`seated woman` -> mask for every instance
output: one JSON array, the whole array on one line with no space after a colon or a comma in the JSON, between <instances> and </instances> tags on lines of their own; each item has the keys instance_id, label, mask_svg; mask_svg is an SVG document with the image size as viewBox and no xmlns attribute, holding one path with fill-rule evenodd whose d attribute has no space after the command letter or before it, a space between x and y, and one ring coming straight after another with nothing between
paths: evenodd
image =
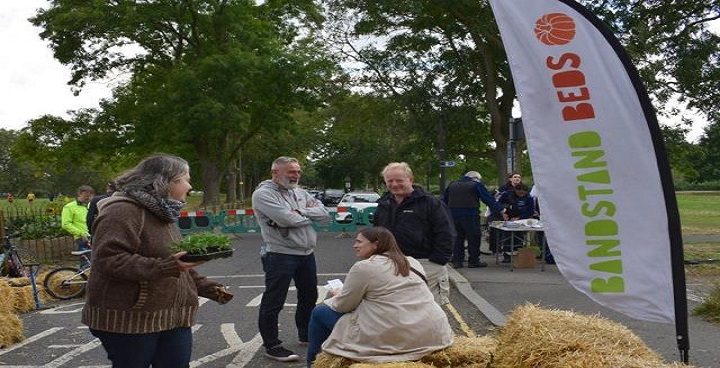
<instances>
[{"instance_id":1,"label":"seated woman","mask_svg":"<svg viewBox=\"0 0 720 368\"><path fill-rule=\"evenodd\" d=\"M307 355L307 368L311 365L320 350L357 361L376 363L417 360L423 356L451 345L453 341L452 331L445 313L435 301L426 284L423 268L417 260L403 255L390 231L382 227L369 227L358 231L353 248L360 260L352 266L340 291L330 291L334 296L317 305L313 311L309 326L309 341Z\"/></svg>"}]
</instances>

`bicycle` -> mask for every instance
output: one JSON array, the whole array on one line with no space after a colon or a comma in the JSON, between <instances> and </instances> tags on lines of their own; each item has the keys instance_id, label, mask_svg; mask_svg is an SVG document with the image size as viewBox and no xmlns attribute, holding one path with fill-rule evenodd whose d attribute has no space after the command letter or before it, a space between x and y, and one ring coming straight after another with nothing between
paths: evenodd
<instances>
[{"instance_id":1,"label":"bicycle","mask_svg":"<svg viewBox=\"0 0 720 368\"><path fill-rule=\"evenodd\" d=\"M39 266L39 260L37 254L31 250L23 247L16 246L9 240L14 236L6 235L3 238L3 242L0 255L0 276L5 277L30 277L33 271L31 267Z\"/></svg>"},{"instance_id":2,"label":"bicycle","mask_svg":"<svg viewBox=\"0 0 720 368\"><path fill-rule=\"evenodd\" d=\"M43 282L43 286L49 295L57 299L64 300L71 299L83 295L85 291L88 278L88 274L90 270L90 266L83 269L72 267L62 267L54 269L47 274ZM90 256L91 250L84 250L80 251L72 251L70 254L81 257L84 263L90 264Z\"/></svg>"}]
</instances>

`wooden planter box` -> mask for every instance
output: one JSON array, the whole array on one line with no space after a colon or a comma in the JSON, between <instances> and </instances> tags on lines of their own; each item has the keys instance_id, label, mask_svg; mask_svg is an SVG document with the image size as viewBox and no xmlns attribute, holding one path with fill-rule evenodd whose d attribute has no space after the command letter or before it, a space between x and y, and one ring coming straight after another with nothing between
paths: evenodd
<instances>
[{"instance_id":1,"label":"wooden planter box","mask_svg":"<svg viewBox=\"0 0 720 368\"><path fill-rule=\"evenodd\" d=\"M77 248L76 247L74 240L71 236L62 236L64 237L42 239L24 240L20 241L20 245L33 251L38 255L40 261L44 263L66 263L77 258L69 253Z\"/></svg>"}]
</instances>

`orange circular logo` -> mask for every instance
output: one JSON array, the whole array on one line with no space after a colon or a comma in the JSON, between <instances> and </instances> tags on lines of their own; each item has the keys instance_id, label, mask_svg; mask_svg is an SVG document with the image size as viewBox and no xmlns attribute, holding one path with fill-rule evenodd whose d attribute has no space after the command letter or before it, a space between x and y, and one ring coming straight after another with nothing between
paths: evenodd
<instances>
[{"instance_id":1,"label":"orange circular logo","mask_svg":"<svg viewBox=\"0 0 720 368\"><path fill-rule=\"evenodd\" d=\"M543 44L550 45L564 45L568 43L574 38L576 30L576 26L573 19L567 15L562 13L550 13L543 16L536 21L534 31L536 36Z\"/></svg>"}]
</instances>

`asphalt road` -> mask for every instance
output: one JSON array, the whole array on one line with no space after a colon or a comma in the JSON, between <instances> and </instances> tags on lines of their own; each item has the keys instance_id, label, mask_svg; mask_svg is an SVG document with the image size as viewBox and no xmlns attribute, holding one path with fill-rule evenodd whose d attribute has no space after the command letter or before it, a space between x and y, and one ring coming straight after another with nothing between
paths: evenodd
<instances>
[{"instance_id":1,"label":"asphalt road","mask_svg":"<svg viewBox=\"0 0 720 368\"><path fill-rule=\"evenodd\" d=\"M236 296L231 302L222 306L202 298L197 324L194 328L194 343L191 367L304 367L304 362L280 363L265 358L257 328L257 311L263 288L263 276L259 259L260 236L256 234L244 234L234 240L235 255L231 258L208 262L199 268L200 272L219 281L228 286ZM80 322L82 299L59 303L21 316L25 327L26 341L0 350L0 367L46 368L65 367L110 367L100 344ZM338 278L343 279L350 267L356 260L352 247L352 238L339 238L337 233L320 233L316 255L320 285L324 285L327 280ZM447 310L452 326L458 335L473 333L484 335L495 327L478 310L476 306L454 289L451 298L451 306ZM286 305L280 315L280 335L286 346L304 357L304 348L298 345L294 326L295 294L291 288ZM320 287L321 299L324 295L324 288Z\"/></svg>"},{"instance_id":2,"label":"asphalt road","mask_svg":"<svg viewBox=\"0 0 720 368\"><path fill-rule=\"evenodd\" d=\"M507 266L485 258L491 266L487 268L450 270L453 286L450 305L446 309L456 335L485 335L503 325L506 316L517 306L529 301L548 308L557 308L585 314L599 314L627 326L669 362L678 361L673 326L634 320L602 307L569 286L555 266L549 266L543 272L538 265L533 269L517 269L512 273ZM244 234L234 240L235 255L231 258L208 262L199 268L202 273L227 285L236 296L229 304L222 306L203 299L194 333L192 367L304 367L304 362L280 363L264 358L257 327L257 311L263 288L263 277L259 260L260 234ZM0 350L0 368L110 367L99 343L80 322L81 299L57 304L22 316L27 341ZM352 250L352 239L338 237L339 233L320 233L316 254L320 286L330 279L343 278L356 259ZM690 363L698 367L720 367L720 327L691 316L689 320L690 332ZM280 315L280 334L287 347L304 356L304 348L298 345L293 321L295 296L291 289L285 308ZM697 301L690 299L689 309L697 305ZM320 288L322 298L324 289Z\"/></svg>"}]
</instances>

